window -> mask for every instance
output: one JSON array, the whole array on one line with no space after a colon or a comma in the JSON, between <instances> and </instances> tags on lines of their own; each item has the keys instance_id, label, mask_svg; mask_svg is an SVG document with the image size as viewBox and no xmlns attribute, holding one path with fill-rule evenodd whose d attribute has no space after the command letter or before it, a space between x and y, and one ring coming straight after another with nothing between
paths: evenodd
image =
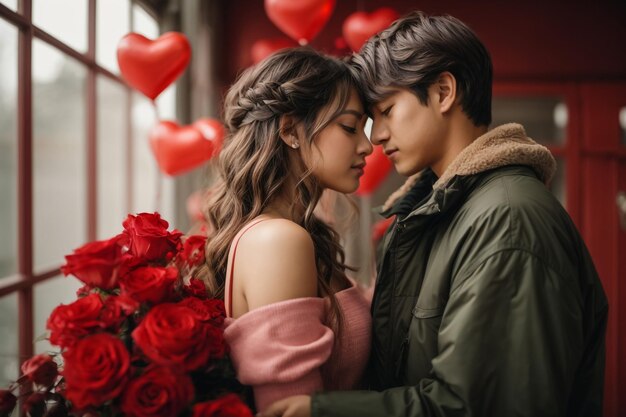
<instances>
[{"instance_id":1,"label":"window","mask_svg":"<svg viewBox=\"0 0 626 417\"><path fill-rule=\"evenodd\" d=\"M151 38L159 35L157 20L136 0L21 0L19 10L16 0L0 0L0 196L0 225L3 235L0 245L0 337L0 388L18 377L19 360L50 349L46 342L30 342L44 333L46 319L53 308L62 303L71 302L80 284L76 279L61 276L59 268L64 262L63 256L87 241L108 238L120 231L122 222L127 213L135 210L152 211L159 209L165 218L172 219L173 205L173 180L160 178L149 147L148 134L159 116L171 118L175 116L175 87L170 87L157 101L157 106L128 88L118 74L116 48L121 37L132 30Z\"/></svg>"},{"instance_id":2,"label":"window","mask_svg":"<svg viewBox=\"0 0 626 417\"><path fill-rule=\"evenodd\" d=\"M17 274L17 215L18 211L17 202L17 153L18 149L17 130L17 42L18 29L0 19L0 190L4 198L0 198L0 228L3 232L3 237L0 241L0 277Z\"/></svg>"},{"instance_id":3,"label":"window","mask_svg":"<svg viewBox=\"0 0 626 417\"><path fill-rule=\"evenodd\" d=\"M0 3L1 4L7 7L13 11L17 11L17 1L19 0L5 0Z\"/></svg>"},{"instance_id":4,"label":"window","mask_svg":"<svg viewBox=\"0 0 626 417\"><path fill-rule=\"evenodd\" d=\"M36 38L33 42L32 66L33 70L32 82L33 140L32 152L33 170L33 221L34 267L35 273L44 273L57 267L67 253L87 240L87 202L84 197L87 186L86 89L87 67Z\"/></svg>"},{"instance_id":5,"label":"window","mask_svg":"<svg viewBox=\"0 0 626 417\"><path fill-rule=\"evenodd\" d=\"M16 319L16 314L18 303L18 297L15 292L0 298L0 334L2 334L0 341L0 386L5 387L11 382L15 380L19 367L18 324Z\"/></svg>"},{"instance_id":6,"label":"window","mask_svg":"<svg viewBox=\"0 0 626 417\"><path fill-rule=\"evenodd\" d=\"M130 0L115 0L113 1L97 1L96 8L96 25L97 29L96 38L96 60L101 66L114 73L119 73L116 56L117 41L130 31Z\"/></svg>"},{"instance_id":7,"label":"window","mask_svg":"<svg viewBox=\"0 0 626 417\"><path fill-rule=\"evenodd\" d=\"M566 179L566 162L563 156L567 145L568 111L564 98L557 96L534 96L530 95L508 96L499 96L495 95L492 102L492 127L507 123L514 122L522 124L526 131L527 135L539 143L547 146L554 155L557 162L557 170L551 184L551 190L565 208L567 206Z\"/></svg>"},{"instance_id":8,"label":"window","mask_svg":"<svg viewBox=\"0 0 626 417\"><path fill-rule=\"evenodd\" d=\"M88 36L87 31L87 13L88 1L82 0L32 0L32 12L33 24L79 52L86 52ZM67 21L71 18L71 23ZM71 14L67 12L71 10Z\"/></svg>"}]
</instances>

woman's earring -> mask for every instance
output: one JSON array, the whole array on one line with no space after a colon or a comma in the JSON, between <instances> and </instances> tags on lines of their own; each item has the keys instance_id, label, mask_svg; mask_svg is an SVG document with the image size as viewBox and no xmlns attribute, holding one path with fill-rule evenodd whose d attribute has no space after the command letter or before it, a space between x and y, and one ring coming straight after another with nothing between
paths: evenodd
<instances>
[{"instance_id":1,"label":"woman's earring","mask_svg":"<svg viewBox=\"0 0 626 417\"><path fill-rule=\"evenodd\" d=\"M295 141L293 143L292 141L291 147L294 149L298 149L299 147L299 143Z\"/></svg>"}]
</instances>

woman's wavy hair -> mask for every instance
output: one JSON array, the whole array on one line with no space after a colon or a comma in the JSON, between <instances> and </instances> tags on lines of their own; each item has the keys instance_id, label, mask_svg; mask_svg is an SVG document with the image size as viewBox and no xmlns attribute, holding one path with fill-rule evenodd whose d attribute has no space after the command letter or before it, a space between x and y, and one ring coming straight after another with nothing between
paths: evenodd
<instances>
[{"instance_id":1,"label":"woman's wavy hair","mask_svg":"<svg viewBox=\"0 0 626 417\"><path fill-rule=\"evenodd\" d=\"M280 51L242 73L226 95L224 106L224 121L228 131L218 164L219 179L205 211L206 216L214 231L206 246L207 285L213 296L223 298L229 249L234 238L244 225L262 213L289 186L295 184L292 212L297 206L305 209L299 224L311 235L314 244L319 290L322 296L329 296L335 321L341 320L331 285L331 279L338 276L345 277L345 257L336 231L314 215L314 210L322 194L323 188L299 158L290 158L289 153L294 151L280 138L281 116L291 116L302 125L305 140L311 141L345 108L352 88L357 85L346 63L308 48L294 48Z\"/></svg>"}]
</instances>

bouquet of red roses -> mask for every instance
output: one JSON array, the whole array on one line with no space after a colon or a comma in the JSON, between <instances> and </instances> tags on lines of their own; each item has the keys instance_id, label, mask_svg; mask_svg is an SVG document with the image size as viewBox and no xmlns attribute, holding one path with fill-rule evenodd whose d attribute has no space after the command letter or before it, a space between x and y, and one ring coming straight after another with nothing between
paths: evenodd
<instances>
[{"instance_id":1,"label":"bouquet of red roses","mask_svg":"<svg viewBox=\"0 0 626 417\"><path fill-rule=\"evenodd\" d=\"M85 284L77 293L79 298L71 304L58 306L48 318L49 342L61 348L59 355L39 354L22 364L23 376L7 390L0 390L0 416L10 415L20 394L23 398L22 408L31 416L150 416L161 417L188 416L199 417L222 416L251 417L252 413L237 394L242 392L227 357L228 349L223 338L224 306L222 301L210 298L203 282L193 275L204 261L205 236L185 236L177 231L168 231L168 223L157 214L141 213L136 216L130 215L123 223L124 231L113 239L88 243L67 256L62 272L76 277Z\"/></svg>"}]
</instances>

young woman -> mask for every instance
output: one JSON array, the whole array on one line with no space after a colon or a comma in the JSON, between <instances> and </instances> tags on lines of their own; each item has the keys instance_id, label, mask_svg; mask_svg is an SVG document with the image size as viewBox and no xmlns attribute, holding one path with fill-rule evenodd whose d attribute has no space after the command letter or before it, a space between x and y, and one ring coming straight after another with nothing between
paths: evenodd
<instances>
[{"instance_id":1,"label":"young woman","mask_svg":"<svg viewBox=\"0 0 626 417\"><path fill-rule=\"evenodd\" d=\"M365 115L361 97L347 65L341 61L306 48L297 48L280 52L244 72L228 92L225 103L225 121L229 134L219 158L220 185L213 193L207 216L216 231L209 241L206 252L209 288L214 295L224 297L228 319L225 336L231 347L231 355L240 381L253 387L257 409L262 410L273 401L295 394L310 394L321 389L350 389L359 383L369 355L371 324L368 301L345 275L344 255L337 233L313 213L325 188L346 194L356 190L365 165L365 156L372 152L372 147L364 133Z\"/></svg>"}]
</instances>

